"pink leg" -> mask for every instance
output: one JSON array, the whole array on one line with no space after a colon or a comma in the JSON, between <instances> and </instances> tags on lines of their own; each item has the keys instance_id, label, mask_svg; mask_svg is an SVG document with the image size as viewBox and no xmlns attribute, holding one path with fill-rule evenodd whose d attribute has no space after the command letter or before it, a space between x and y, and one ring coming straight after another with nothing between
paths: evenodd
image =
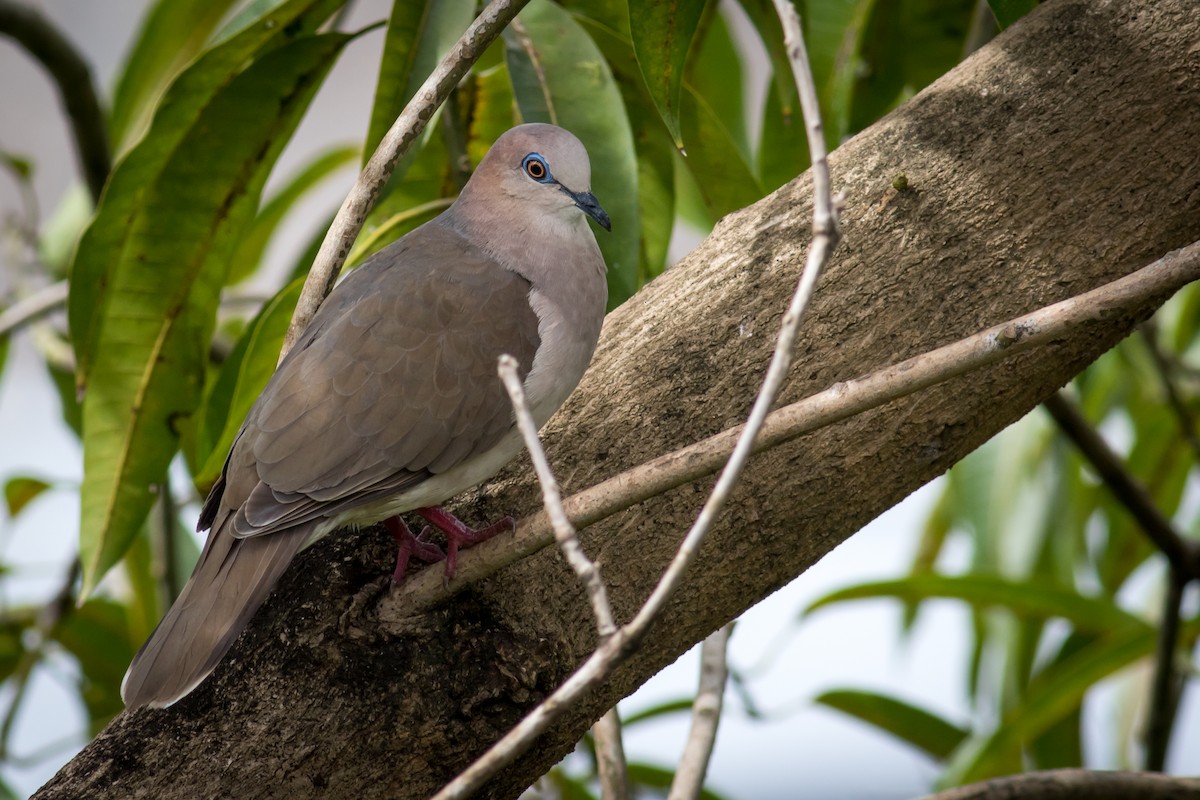
<instances>
[{"instance_id":1,"label":"pink leg","mask_svg":"<svg viewBox=\"0 0 1200 800\"><path fill-rule=\"evenodd\" d=\"M398 547L396 564L392 578L393 583L398 584L402 583L410 559L414 556L423 561L432 563L446 558L446 554L436 545L428 541L425 535L427 529L419 536L414 536L409 528L399 516L394 516L384 520L383 523L396 542Z\"/></svg>"},{"instance_id":2,"label":"pink leg","mask_svg":"<svg viewBox=\"0 0 1200 800\"><path fill-rule=\"evenodd\" d=\"M479 529L471 528L451 514L440 507L415 508L415 512L446 535L448 544L446 558L445 576L449 579L455 576L457 564L457 553L460 546L465 548L486 540L500 533L513 530L516 524L512 517L506 516L489 526Z\"/></svg>"}]
</instances>

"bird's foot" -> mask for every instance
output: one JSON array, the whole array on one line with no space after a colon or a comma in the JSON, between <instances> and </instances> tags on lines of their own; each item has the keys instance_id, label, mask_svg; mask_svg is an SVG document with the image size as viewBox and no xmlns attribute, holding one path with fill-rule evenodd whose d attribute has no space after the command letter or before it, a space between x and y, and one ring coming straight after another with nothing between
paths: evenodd
<instances>
[{"instance_id":1,"label":"bird's foot","mask_svg":"<svg viewBox=\"0 0 1200 800\"><path fill-rule=\"evenodd\" d=\"M424 529L420 535L414 535L402 519L398 515L386 519L382 522L397 543L397 557L392 579L393 584L402 584L410 559L414 557L428 563L440 561L447 558L447 554L439 547L428 539L429 528Z\"/></svg>"},{"instance_id":2,"label":"bird's foot","mask_svg":"<svg viewBox=\"0 0 1200 800\"><path fill-rule=\"evenodd\" d=\"M471 528L441 507L416 508L415 512L447 536L447 544L445 574L446 578L453 578L456 572L458 550L480 543L501 533L514 530L516 526L515 520L509 515L490 525L479 529Z\"/></svg>"}]
</instances>

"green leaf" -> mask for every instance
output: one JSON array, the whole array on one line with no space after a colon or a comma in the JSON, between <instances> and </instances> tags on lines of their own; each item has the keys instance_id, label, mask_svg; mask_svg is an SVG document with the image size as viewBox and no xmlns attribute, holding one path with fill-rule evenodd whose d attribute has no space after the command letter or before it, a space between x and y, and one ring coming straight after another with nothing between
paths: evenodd
<instances>
[{"instance_id":1,"label":"green leaf","mask_svg":"<svg viewBox=\"0 0 1200 800\"><path fill-rule=\"evenodd\" d=\"M159 0L149 11L121 70L114 94L109 126L109 133L114 153L123 153L145 132L157 102L168 85L202 49L206 41L228 9L234 4L234 0Z\"/></svg>"},{"instance_id":2,"label":"green leaf","mask_svg":"<svg viewBox=\"0 0 1200 800\"><path fill-rule=\"evenodd\" d=\"M89 714L91 734L95 736L124 706L120 694L120 685L127 667L135 652L135 647L129 636L129 628L125 606L111 600L94 598L67 615L55 630L53 637L76 658L81 670L81 695Z\"/></svg>"},{"instance_id":3,"label":"green leaf","mask_svg":"<svg viewBox=\"0 0 1200 800\"><path fill-rule=\"evenodd\" d=\"M1039 0L987 0L1001 30L1006 28L1031 11L1038 5Z\"/></svg>"},{"instance_id":4,"label":"green leaf","mask_svg":"<svg viewBox=\"0 0 1200 800\"><path fill-rule=\"evenodd\" d=\"M676 146L683 147L679 116L682 80L688 55L707 0L662 0L662 1L631 6L629 10L632 45L646 86Z\"/></svg>"},{"instance_id":5,"label":"green leaf","mask_svg":"<svg viewBox=\"0 0 1200 800\"><path fill-rule=\"evenodd\" d=\"M512 86L506 64L502 63L496 66L473 74L470 86L471 97L469 101L471 112L467 132L467 152L472 168L477 166L495 140L518 121ZM493 46L503 47L503 42L496 42Z\"/></svg>"},{"instance_id":6,"label":"green leaf","mask_svg":"<svg viewBox=\"0 0 1200 800\"><path fill-rule=\"evenodd\" d=\"M684 77L685 84L701 97L722 123L744 160L749 164L751 157L747 132L742 61L724 17L718 10L717 3L708 4L694 48L695 56L691 59Z\"/></svg>"},{"instance_id":7,"label":"green leaf","mask_svg":"<svg viewBox=\"0 0 1200 800\"><path fill-rule=\"evenodd\" d=\"M77 384L86 386L97 349L98 330L108 298L108 291L118 259L136 248L131 239L135 219L145 211L151 187L158 185L169 161L179 158L177 150L187 136L198 137L197 129L205 119L212 120L210 105L257 53L301 35L314 19L321 22L338 3L333 0L289 0L214 49L208 50L173 82L158 105L150 133L115 166L97 213L81 239L71 270L71 292L68 304L68 320L76 356ZM266 107L258 109L260 114L268 114Z\"/></svg>"},{"instance_id":8,"label":"green leaf","mask_svg":"<svg viewBox=\"0 0 1200 800\"><path fill-rule=\"evenodd\" d=\"M627 716L622 716L622 727L626 728L644 721L674 714L691 712L695 699L685 697L660 703Z\"/></svg>"},{"instance_id":9,"label":"green leaf","mask_svg":"<svg viewBox=\"0 0 1200 800\"><path fill-rule=\"evenodd\" d=\"M262 206L249 229L243 237L230 261L230 270L227 280L227 284L234 284L250 276L259 266L271 238L285 216L306 193L321 181L339 169L353 162L359 149L349 146L330 148L314 158Z\"/></svg>"},{"instance_id":10,"label":"green leaf","mask_svg":"<svg viewBox=\"0 0 1200 800\"><path fill-rule=\"evenodd\" d=\"M670 788L675 776L675 772L658 766L639 762L630 762L628 766L628 777L632 785L657 790L666 790ZM702 800L724 800L723 796L707 788L702 788L699 795Z\"/></svg>"},{"instance_id":11,"label":"green leaf","mask_svg":"<svg viewBox=\"0 0 1200 800\"><path fill-rule=\"evenodd\" d=\"M422 84L474 19L475 5L474 0L395 0L388 23L380 65L380 71L370 122L363 152L363 162L369 159L387 131Z\"/></svg>"},{"instance_id":12,"label":"green leaf","mask_svg":"<svg viewBox=\"0 0 1200 800\"><path fill-rule=\"evenodd\" d=\"M1148 623L1122 609L1107 597L1089 597L1039 579L1013 581L989 574L976 574L957 576L923 574L897 580L866 583L837 590L816 600L805 610L805 614L835 603L871 598L889 597L911 602L942 598L961 600L980 610L997 606L1002 607L1019 617L1036 619L1063 618L1072 623L1076 630L1100 633L1118 629L1153 630Z\"/></svg>"},{"instance_id":13,"label":"green leaf","mask_svg":"<svg viewBox=\"0 0 1200 800\"><path fill-rule=\"evenodd\" d=\"M533 0L505 32L506 58L518 106L524 122L550 122L568 129L582 140L592 161L592 189L612 220L612 233L599 231L597 240L608 267L610 309L631 295L636 285L639 259L640 219L637 186L637 165L631 129L621 95L615 84L611 70L595 44L570 14L547 0Z\"/></svg>"},{"instance_id":14,"label":"green leaf","mask_svg":"<svg viewBox=\"0 0 1200 800\"><path fill-rule=\"evenodd\" d=\"M695 180L706 208L717 218L753 203L763 196L764 192L724 122L692 86L685 84L682 120L686 155L684 161Z\"/></svg>"},{"instance_id":15,"label":"green leaf","mask_svg":"<svg viewBox=\"0 0 1200 800\"><path fill-rule=\"evenodd\" d=\"M16 517L31 501L50 488L50 484L44 480L28 476L19 476L8 479L4 486L4 495L9 518Z\"/></svg>"},{"instance_id":16,"label":"green leaf","mask_svg":"<svg viewBox=\"0 0 1200 800\"><path fill-rule=\"evenodd\" d=\"M810 166L810 159L806 134L802 117L796 109L796 102L789 110L782 107L778 91L770 91L767 95L764 105L757 164L757 173L764 190L770 192L795 178Z\"/></svg>"},{"instance_id":17,"label":"green leaf","mask_svg":"<svg viewBox=\"0 0 1200 800\"><path fill-rule=\"evenodd\" d=\"M928 711L892 697L877 693L857 690L840 689L825 692L815 698L816 702L845 713L882 730L923 751L933 758L939 760L946 758L965 740L969 732Z\"/></svg>"},{"instance_id":18,"label":"green leaf","mask_svg":"<svg viewBox=\"0 0 1200 800\"><path fill-rule=\"evenodd\" d=\"M1034 740L1057 722L1077 709L1087 691L1101 680L1143 658L1151 656L1155 650L1157 633L1147 626L1122 628L1108 633L1064 660L1043 671L1031 683L1022 703L1008 710L995 730L970 738L956 751L938 784L945 786L971 783L1008 772L1014 752L1018 753L1021 746ZM1184 630L1191 636L1200 630L1200 620L1188 620Z\"/></svg>"},{"instance_id":19,"label":"green leaf","mask_svg":"<svg viewBox=\"0 0 1200 800\"><path fill-rule=\"evenodd\" d=\"M206 492L220 475L229 452L245 417L275 370L284 337L303 285L303 279L295 279L267 303L244 332L230 356L223 364L217 378L206 393L199 418L201 422L196 437L195 463L201 465L194 472L194 481L202 493Z\"/></svg>"},{"instance_id":20,"label":"green leaf","mask_svg":"<svg viewBox=\"0 0 1200 800\"><path fill-rule=\"evenodd\" d=\"M186 131L166 134L175 145L159 169L128 197L109 191L94 222L77 258L77 274L98 272L110 286L95 321L94 359L84 403L84 478L81 494L81 558L84 568L83 597L122 555L153 502L152 486L160 481L176 448L180 423L195 411L216 309L232 249L252 216L266 176L338 53L352 37L326 33L289 42L268 52L219 90ZM113 226L125 228L118 247L106 247ZM143 145L156 146L157 118ZM120 209L106 214L106 204L118 196ZM117 171L121 173L141 149L141 144Z\"/></svg>"},{"instance_id":21,"label":"green leaf","mask_svg":"<svg viewBox=\"0 0 1200 800\"><path fill-rule=\"evenodd\" d=\"M351 268L360 264L371 255L433 218L448 208L454 201L449 198L444 198L419 205L393 215L373 229L365 236L359 237L346 260L347 267Z\"/></svg>"}]
</instances>

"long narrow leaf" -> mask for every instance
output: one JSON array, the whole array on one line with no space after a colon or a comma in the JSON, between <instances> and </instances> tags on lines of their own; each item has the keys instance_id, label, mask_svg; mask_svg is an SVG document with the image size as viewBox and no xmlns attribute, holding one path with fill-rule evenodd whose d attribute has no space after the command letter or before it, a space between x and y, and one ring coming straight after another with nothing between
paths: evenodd
<instances>
[{"instance_id":1,"label":"long narrow leaf","mask_svg":"<svg viewBox=\"0 0 1200 800\"><path fill-rule=\"evenodd\" d=\"M1149 624L1118 606L1110 598L1086 596L1041 580L1011 581L994 575L980 574L961 576L947 576L935 574L921 574L902 579L861 584L835 591L816 600L805 610L806 614L828 605L853 600L887 597L912 602L941 598L962 600L975 608L1003 607L1018 616L1041 619L1062 618L1070 621L1077 630L1104 633L1116 629L1153 630Z\"/></svg>"},{"instance_id":2,"label":"long narrow leaf","mask_svg":"<svg viewBox=\"0 0 1200 800\"><path fill-rule=\"evenodd\" d=\"M268 172L338 53L351 37L339 33L300 38L270 51L221 88L186 131L169 133L177 143L157 174L125 200L128 210L124 247L113 251L88 251L89 260L112 254L113 261L106 271L108 300L99 311L94 361L84 405L84 478L81 494L81 558L84 568L84 596L121 556L153 503L152 486L160 481L177 446L180 422L195 411L220 288L224 283L229 255L252 216ZM101 213L94 224L121 225Z\"/></svg>"},{"instance_id":3,"label":"long narrow leaf","mask_svg":"<svg viewBox=\"0 0 1200 800\"><path fill-rule=\"evenodd\" d=\"M969 732L928 711L901 700L879 693L857 690L840 689L827 691L815 698L815 702L845 713L882 730L923 751L933 758L939 760L946 758L967 738Z\"/></svg>"},{"instance_id":4,"label":"long narrow leaf","mask_svg":"<svg viewBox=\"0 0 1200 800\"><path fill-rule=\"evenodd\" d=\"M659 2L633 5L629 8L632 45L646 85L662 119L677 147L683 146L679 117L680 113L681 88L685 64L707 0L663 0Z\"/></svg>"}]
</instances>

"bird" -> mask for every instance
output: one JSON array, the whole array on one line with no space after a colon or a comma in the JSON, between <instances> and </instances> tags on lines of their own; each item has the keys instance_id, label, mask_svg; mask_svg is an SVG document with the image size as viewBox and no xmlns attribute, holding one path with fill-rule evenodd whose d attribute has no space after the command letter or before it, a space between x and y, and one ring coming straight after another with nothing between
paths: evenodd
<instances>
[{"instance_id":1,"label":"bird","mask_svg":"<svg viewBox=\"0 0 1200 800\"><path fill-rule=\"evenodd\" d=\"M514 356L535 422L542 426L578 384L594 353L607 303L606 265L587 218L611 231L611 220L591 191L591 166L585 146L567 129L535 122L514 127L498 137L454 201L443 213L373 255L339 282L281 363L248 413L200 513L196 530L209 532L192 576L130 665L120 688L126 708L169 706L188 694L213 671L299 551L338 528L384 522L399 544L394 579L400 579L411 555L434 560L442 551L428 541L428 527L416 538L398 515L413 510L447 535L447 574L452 574L457 548L514 526L510 517L476 531L438 506L499 472L523 447L510 401L496 372L501 354Z\"/></svg>"}]
</instances>

